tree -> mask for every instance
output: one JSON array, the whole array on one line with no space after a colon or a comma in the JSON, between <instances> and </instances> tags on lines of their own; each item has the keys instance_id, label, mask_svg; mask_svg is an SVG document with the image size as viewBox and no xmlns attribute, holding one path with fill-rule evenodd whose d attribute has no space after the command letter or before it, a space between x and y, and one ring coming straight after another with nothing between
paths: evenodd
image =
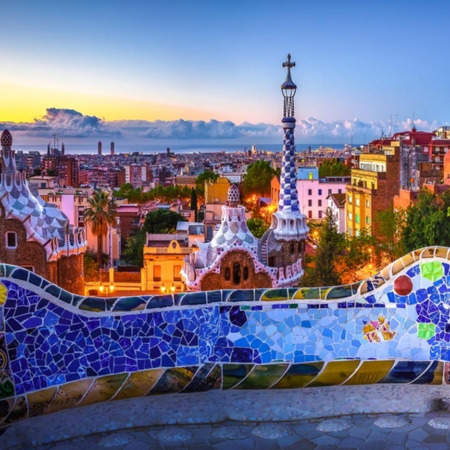
<instances>
[{"instance_id":1,"label":"tree","mask_svg":"<svg viewBox=\"0 0 450 450\"><path fill-rule=\"evenodd\" d=\"M190 209L194 211L194 220L197 220L197 211L198 207L197 202L197 197L196 192L194 188L192 188L191 193Z\"/></svg>"},{"instance_id":2,"label":"tree","mask_svg":"<svg viewBox=\"0 0 450 450\"><path fill-rule=\"evenodd\" d=\"M267 230L268 230L269 226L263 219L259 218L250 218L247 222L248 229L250 230L253 235L257 238L261 238Z\"/></svg>"},{"instance_id":3,"label":"tree","mask_svg":"<svg viewBox=\"0 0 450 450\"><path fill-rule=\"evenodd\" d=\"M109 226L116 226L117 223L116 218L117 211L115 201L109 198L109 194L104 191L95 191L92 197L88 199L88 206L85 210L84 215L86 222L91 225L91 229L94 236L97 236L97 262L101 268L102 265L102 251L103 237L107 234Z\"/></svg>"},{"instance_id":4,"label":"tree","mask_svg":"<svg viewBox=\"0 0 450 450\"><path fill-rule=\"evenodd\" d=\"M391 207L388 210L376 212L374 220L374 227L376 239L374 250L374 254L380 266L393 261L404 255L406 252L403 244L402 235L405 218L404 210L396 211Z\"/></svg>"},{"instance_id":5,"label":"tree","mask_svg":"<svg viewBox=\"0 0 450 450\"><path fill-rule=\"evenodd\" d=\"M368 230L362 229L358 236L347 236L345 240L345 250L343 253L340 263L340 272L345 275L345 282L355 283L359 278L358 272L365 268L368 265L373 264L373 250L375 246L375 239ZM363 274L363 278L370 274L370 269L368 273Z\"/></svg>"},{"instance_id":6,"label":"tree","mask_svg":"<svg viewBox=\"0 0 450 450\"><path fill-rule=\"evenodd\" d=\"M333 215L331 208L327 208L325 212L325 216L324 220L317 229L318 232L316 253L312 259L312 265L307 268L306 272L301 282L303 286L333 286L341 284L341 276L338 267L338 262L342 254L345 247L345 239L343 235L338 232L335 215Z\"/></svg>"},{"instance_id":7,"label":"tree","mask_svg":"<svg viewBox=\"0 0 450 450\"><path fill-rule=\"evenodd\" d=\"M450 207L450 192L445 192L438 195L433 195L430 191L422 190L419 194L416 203L408 208L406 212L405 224L403 230L402 237L404 246L406 251L410 251L427 246L439 245L440 246L450 246L450 222L447 213Z\"/></svg>"},{"instance_id":8,"label":"tree","mask_svg":"<svg viewBox=\"0 0 450 450\"><path fill-rule=\"evenodd\" d=\"M135 266L143 267L143 249L145 245L146 237L146 233L143 229L139 229L137 233L131 236L127 237L121 256L124 261L128 264Z\"/></svg>"},{"instance_id":9,"label":"tree","mask_svg":"<svg viewBox=\"0 0 450 450\"><path fill-rule=\"evenodd\" d=\"M216 182L219 176L218 174L213 172L209 170L206 170L196 178L195 183L196 186L195 189L198 196L204 198L205 190L205 182L209 181Z\"/></svg>"},{"instance_id":10,"label":"tree","mask_svg":"<svg viewBox=\"0 0 450 450\"><path fill-rule=\"evenodd\" d=\"M179 221L188 221L185 217L178 213L167 209L158 209L148 213L143 226L143 231L151 233L172 233L176 231L176 226Z\"/></svg>"},{"instance_id":11,"label":"tree","mask_svg":"<svg viewBox=\"0 0 450 450\"><path fill-rule=\"evenodd\" d=\"M143 249L146 243L146 233L175 233L178 221L187 221L182 215L168 209L158 209L148 213L143 226L136 234L127 238L122 254L122 258L129 264L143 267Z\"/></svg>"},{"instance_id":12,"label":"tree","mask_svg":"<svg viewBox=\"0 0 450 450\"><path fill-rule=\"evenodd\" d=\"M271 181L275 173L275 172L268 161L259 160L254 163L250 164L247 169L247 173L244 175L242 185L245 196L256 195L263 196L270 195L271 189Z\"/></svg>"},{"instance_id":13,"label":"tree","mask_svg":"<svg viewBox=\"0 0 450 450\"><path fill-rule=\"evenodd\" d=\"M96 260L96 255L88 250L84 255L84 278L86 282L92 282L99 281L99 265Z\"/></svg>"},{"instance_id":14,"label":"tree","mask_svg":"<svg viewBox=\"0 0 450 450\"><path fill-rule=\"evenodd\" d=\"M340 161L336 159L329 160L325 160L319 167L319 178L323 178L329 176L346 176L350 175L350 168L348 167Z\"/></svg>"}]
</instances>

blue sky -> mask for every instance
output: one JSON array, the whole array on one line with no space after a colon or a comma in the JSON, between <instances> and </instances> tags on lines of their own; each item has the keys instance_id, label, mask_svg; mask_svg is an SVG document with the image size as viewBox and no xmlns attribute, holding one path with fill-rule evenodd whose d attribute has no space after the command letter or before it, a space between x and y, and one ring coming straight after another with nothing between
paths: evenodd
<instances>
[{"instance_id":1,"label":"blue sky","mask_svg":"<svg viewBox=\"0 0 450 450\"><path fill-rule=\"evenodd\" d=\"M389 132L389 116L397 130L410 126L413 113L419 128L430 129L448 122L450 60L447 55L448 29L448 2L440 1L295 1L281 3L274 1L119 1L40 1L8 0L2 7L1 40L4 44L0 80L0 94L3 99L0 111L0 125L14 129L18 139L45 139L55 131L64 136L75 138L113 137L117 139L232 138L278 139L283 100L278 88L286 75L281 65L289 51L297 64L292 77L299 87L296 98L297 138L307 141L359 141L379 136L382 130Z\"/></svg>"}]
</instances>

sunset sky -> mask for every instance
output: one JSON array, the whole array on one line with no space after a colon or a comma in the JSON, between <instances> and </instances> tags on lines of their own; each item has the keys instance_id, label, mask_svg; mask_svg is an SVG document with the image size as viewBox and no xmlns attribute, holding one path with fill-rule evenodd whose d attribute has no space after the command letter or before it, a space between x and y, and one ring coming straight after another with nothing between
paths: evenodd
<instances>
[{"instance_id":1,"label":"sunset sky","mask_svg":"<svg viewBox=\"0 0 450 450\"><path fill-rule=\"evenodd\" d=\"M297 64L292 77L299 87L296 98L297 136L302 139L335 141L378 137L382 130L389 133L389 117L399 130L410 126L412 117L420 129L429 129L449 123L450 91L448 87L450 60L447 54L448 32L448 1L427 1L297 1L285 2L257 0L199 1L91 1L11 0L2 3L0 93L0 126L12 129L18 139L47 139L54 131L68 137L97 139L103 136L128 139L175 138L185 139L254 137L261 140L278 137L283 100L279 88L286 75L281 65L289 51Z\"/></svg>"}]
</instances>

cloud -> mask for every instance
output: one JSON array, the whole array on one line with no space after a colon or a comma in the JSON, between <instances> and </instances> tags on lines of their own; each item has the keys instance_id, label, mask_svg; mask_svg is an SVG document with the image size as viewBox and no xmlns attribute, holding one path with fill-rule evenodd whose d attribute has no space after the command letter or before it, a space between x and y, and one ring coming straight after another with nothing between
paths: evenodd
<instances>
[{"instance_id":1,"label":"cloud","mask_svg":"<svg viewBox=\"0 0 450 450\"><path fill-rule=\"evenodd\" d=\"M25 122L0 124L0 127L6 128L17 133L18 135L22 135L36 137L48 137L54 133L61 137L71 137L76 138L80 137L111 136L121 136L120 131L109 125L104 121L98 117L85 115L73 109L57 108L47 108L44 116L35 119L30 123Z\"/></svg>"},{"instance_id":2,"label":"cloud","mask_svg":"<svg viewBox=\"0 0 450 450\"><path fill-rule=\"evenodd\" d=\"M281 125L262 123L253 124L246 122L237 125L230 121L221 121L215 120L205 121L179 120L167 121L125 120L109 121L93 116L84 115L76 110L63 108L47 108L46 114L30 123L8 123L0 124L0 129L7 128L18 135L34 137L50 137L54 132L60 137L72 137L77 138L90 137L94 138L111 137L129 139L133 138L150 139L180 139L191 140L214 139L252 139L252 143L258 140L280 139L282 134ZM346 141L353 137L354 141L370 140L392 132L412 129L413 123L411 118L389 126L388 122L376 121L364 122L356 118L352 120L346 119L327 122L312 117L305 119L297 119L295 135L304 141L311 142L322 140L333 142ZM414 123L418 130L431 131L446 124L415 119Z\"/></svg>"}]
</instances>

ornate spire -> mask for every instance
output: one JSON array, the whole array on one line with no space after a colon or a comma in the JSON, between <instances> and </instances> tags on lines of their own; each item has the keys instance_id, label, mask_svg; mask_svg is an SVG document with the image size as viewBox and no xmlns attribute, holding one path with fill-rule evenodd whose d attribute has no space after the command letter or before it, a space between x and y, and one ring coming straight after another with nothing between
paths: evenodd
<instances>
[{"instance_id":1,"label":"ornate spire","mask_svg":"<svg viewBox=\"0 0 450 450\"><path fill-rule=\"evenodd\" d=\"M294 118L295 113L294 104L294 98L297 88L296 84L292 81L290 68L296 66L296 62L291 62L291 56L289 53L287 56L287 61L282 64L282 68L287 67L287 73L285 82L281 86L282 93L284 98L284 118Z\"/></svg>"},{"instance_id":2,"label":"ornate spire","mask_svg":"<svg viewBox=\"0 0 450 450\"><path fill-rule=\"evenodd\" d=\"M282 157L282 167L280 183L280 196L278 210L273 216L272 229L273 227L276 237L282 239L302 239L306 238L308 230L305 221L305 216L300 212L297 188L297 172L295 160L295 145L294 132L296 120L294 116L294 98L297 87L291 77L291 68L295 66L295 62L291 62L291 55L288 53L287 60L281 65L287 69L286 81L281 85L282 92L284 99L284 107L282 125L284 131Z\"/></svg>"}]
</instances>

